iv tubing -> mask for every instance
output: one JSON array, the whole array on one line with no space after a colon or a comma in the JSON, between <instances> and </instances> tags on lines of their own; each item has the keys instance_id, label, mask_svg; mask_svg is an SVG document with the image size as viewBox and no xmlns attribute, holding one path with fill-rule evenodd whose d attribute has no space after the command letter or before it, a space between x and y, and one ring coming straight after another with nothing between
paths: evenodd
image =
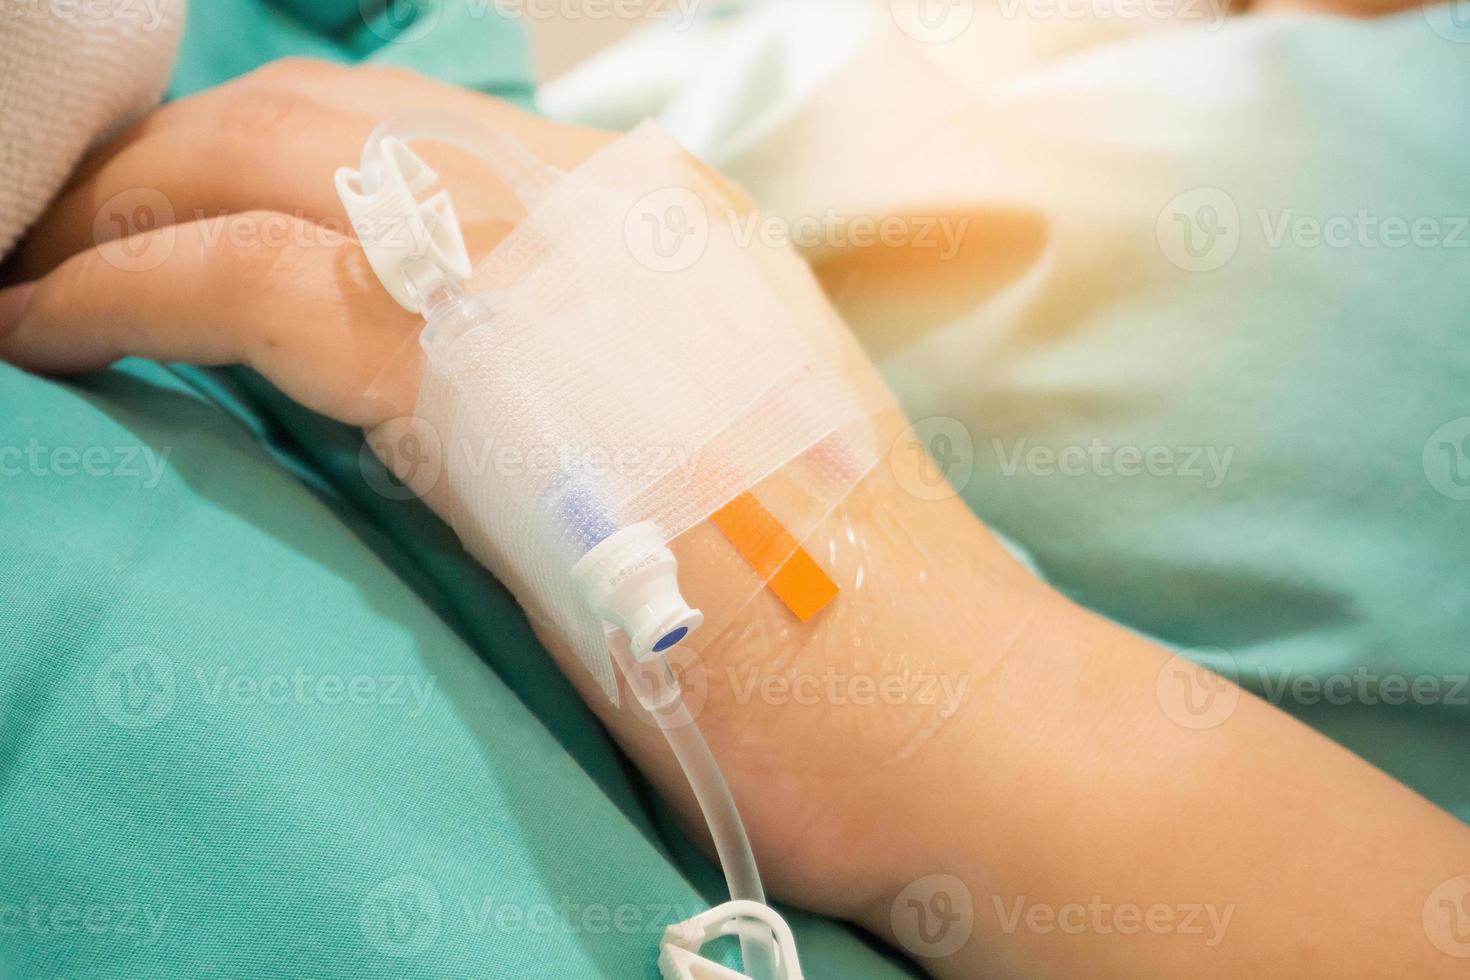
<instances>
[{"instance_id":1,"label":"iv tubing","mask_svg":"<svg viewBox=\"0 0 1470 980\"><path fill-rule=\"evenodd\" d=\"M665 659L638 664L633 658L625 635L617 633L610 637L610 648L634 695L654 717L687 779L711 834L732 901L749 901L765 905L765 894L756 863L738 808L716 760L682 698L680 687ZM774 976L772 941L769 930L759 929L739 932L745 972L754 980L771 980Z\"/></svg>"},{"instance_id":2,"label":"iv tubing","mask_svg":"<svg viewBox=\"0 0 1470 980\"><path fill-rule=\"evenodd\" d=\"M610 636L610 648L632 691L655 718L690 785L710 831L732 901L747 901L765 905L764 889L739 811L717 762L681 696L679 685L664 658L639 665L632 656L626 636L619 631ZM415 111L391 116L374 129L364 145L360 171L366 176L375 172L384 138L393 137L405 143L428 141L448 143L474 154L529 208L564 174L535 157L510 134L495 132L488 134L449 113ZM738 928L744 971L754 980L775 980L774 940L768 928L749 918Z\"/></svg>"}]
</instances>

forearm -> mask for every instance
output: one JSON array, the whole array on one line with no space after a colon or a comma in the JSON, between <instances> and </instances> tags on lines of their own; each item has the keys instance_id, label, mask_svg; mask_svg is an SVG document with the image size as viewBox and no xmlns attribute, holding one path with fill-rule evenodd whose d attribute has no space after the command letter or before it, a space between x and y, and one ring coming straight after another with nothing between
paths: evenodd
<instances>
[{"instance_id":1,"label":"forearm","mask_svg":"<svg viewBox=\"0 0 1470 980\"><path fill-rule=\"evenodd\" d=\"M769 592L759 595L699 658L700 721L727 770L776 894L856 921L911 952L939 977L1333 975L1448 976L1460 966L1427 937L1422 912L1436 886L1470 869L1470 830L1355 756L1253 696L1066 600L1018 566L958 500L925 501L910 494L900 452L885 459L808 543L849 587L812 625L799 625ZM910 680L903 703L865 703L853 694L860 679L871 693L899 674ZM612 724L640 759L659 757L654 730ZM799 679L819 675L847 680L814 700L794 698ZM683 791L676 769L650 766L663 791L677 799ZM945 912L973 910L944 927ZM918 697L922 678L935 697Z\"/></svg>"},{"instance_id":2,"label":"forearm","mask_svg":"<svg viewBox=\"0 0 1470 980\"><path fill-rule=\"evenodd\" d=\"M1191 702L1202 713L1190 714L1176 683L1194 674L1149 643L1060 601L1026 621L995 668L971 692L962 717L933 740L883 795L906 832L885 842L905 863L885 894L857 916L865 925L918 953L950 953L924 961L940 977L1335 976L1452 976L1464 966L1433 946L1422 915L1437 885L1470 869L1470 834L1462 824L1361 760L1267 704L1231 686ZM952 954L937 935L945 901L973 907L973 932ZM924 905L934 931L914 936L915 900ZM951 875L955 883L910 884L933 874ZM956 892L935 901L936 887Z\"/></svg>"}]
</instances>

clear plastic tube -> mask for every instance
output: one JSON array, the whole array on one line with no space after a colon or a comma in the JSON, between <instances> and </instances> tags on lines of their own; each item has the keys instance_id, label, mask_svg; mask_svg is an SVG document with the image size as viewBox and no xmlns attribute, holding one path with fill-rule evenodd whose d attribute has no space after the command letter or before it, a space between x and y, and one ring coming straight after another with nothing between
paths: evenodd
<instances>
[{"instance_id":1,"label":"clear plastic tube","mask_svg":"<svg viewBox=\"0 0 1470 980\"><path fill-rule=\"evenodd\" d=\"M764 905L766 901L759 871L737 806L717 762L682 697L678 681L664 658L640 663L633 658L625 637L618 633L609 639L614 658L634 695L657 722L686 777L710 831L732 901L746 900ZM774 941L767 928L741 928L740 939L744 971L754 980L775 980Z\"/></svg>"}]
</instances>

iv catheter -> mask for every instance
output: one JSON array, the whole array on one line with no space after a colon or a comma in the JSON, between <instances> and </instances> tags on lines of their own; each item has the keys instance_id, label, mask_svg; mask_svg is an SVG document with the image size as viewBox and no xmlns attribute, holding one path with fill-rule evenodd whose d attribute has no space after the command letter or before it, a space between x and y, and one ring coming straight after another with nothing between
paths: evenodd
<instances>
[{"instance_id":1,"label":"iv catheter","mask_svg":"<svg viewBox=\"0 0 1470 980\"><path fill-rule=\"evenodd\" d=\"M623 524L605 508L595 487L567 473L558 485L556 507L579 534L569 544L567 573L592 611L615 628L608 633L609 651L633 693L656 720L686 776L709 827L732 901L666 930L659 963L666 980L732 980L743 976L698 955L703 944L720 935L739 936L746 975L753 980L799 980L802 976L791 930L767 904L755 860L734 799L687 706L665 655L699 628L704 618L680 594L676 561L655 524L644 522ZM477 313L467 305L461 284L471 277L471 263L447 189L419 199L438 182L438 176L407 144L425 140L451 144L476 155L529 209L553 189L563 173L543 163L507 134L479 130L448 114L420 112L386 120L368 137L359 170L339 169L335 184L376 276L400 305L427 318L420 340L430 358L445 332L474 326Z\"/></svg>"}]
</instances>

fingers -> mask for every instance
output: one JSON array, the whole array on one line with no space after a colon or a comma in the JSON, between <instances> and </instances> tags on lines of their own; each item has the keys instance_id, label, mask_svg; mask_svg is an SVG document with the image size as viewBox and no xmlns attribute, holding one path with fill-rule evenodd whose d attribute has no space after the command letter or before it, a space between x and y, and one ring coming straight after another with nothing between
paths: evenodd
<instances>
[{"instance_id":1,"label":"fingers","mask_svg":"<svg viewBox=\"0 0 1470 980\"><path fill-rule=\"evenodd\" d=\"M611 135L603 131L554 123L503 100L483 93L440 83L403 68L370 66L348 68L321 62L288 60L267 66L250 77L263 76L272 84L307 94L324 105L378 122L392 114L418 109L433 109L477 122L487 128L511 134L548 163L563 168L572 168L609 140Z\"/></svg>"},{"instance_id":2,"label":"fingers","mask_svg":"<svg viewBox=\"0 0 1470 980\"><path fill-rule=\"evenodd\" d=\"M257 369L289 396L315 410L348 423L372 427L403 408L375 398L372 389L395 391L416 386L416 379L397 378L394 373L418 368L395 358L418 321L387 298L356 245L307 221L276 213L259 211L165 227L103 244L72 257L37 282L0 293L0 357L36 371L62 373L96 369L127 355L207 365L242 363Z\"/></svg>"},{"instance_id":3,"label":"fingers","mask_svg":"<svg viewBox=\"0 0 1470 980\"><path fill-rule=\"evenodd\" d=\"M333 174L339 166L356 164L365 138L384 117L414 108L435 107L514 134L553 164L572 167L606 139L602 134L553 125L493 98L435 83L409 72L391 69L353 69L322 62L290 60L275 63L236 81L162 108L89 159L25 242L16 264L20 278L36 278L67 258L104 241L161 226L232 212L262 209L289 214L345 231L347 218L334 190ZM520 211L473 160L453 151L424 148L455 192L457 206L473 240L478 225L490 224L488 240L494 242Z\"/></svg>"},{"instance_id":4,"label":"fingers","mask_svg":"<svg viewBox=\"0 0 1470 980\"><path fill-rule=\"evenodd\" d=\"M226 213L265 209L313 220L343 230L346 221L332 183L337 166L354 164L363 141L374 125L370 118L352 116L303 94L272 86L235 84L165 107L99 153L67 187L29 235L17 262L20 276L32 279L87 248L129 233Z\"/></svg>"}]
</instances>

